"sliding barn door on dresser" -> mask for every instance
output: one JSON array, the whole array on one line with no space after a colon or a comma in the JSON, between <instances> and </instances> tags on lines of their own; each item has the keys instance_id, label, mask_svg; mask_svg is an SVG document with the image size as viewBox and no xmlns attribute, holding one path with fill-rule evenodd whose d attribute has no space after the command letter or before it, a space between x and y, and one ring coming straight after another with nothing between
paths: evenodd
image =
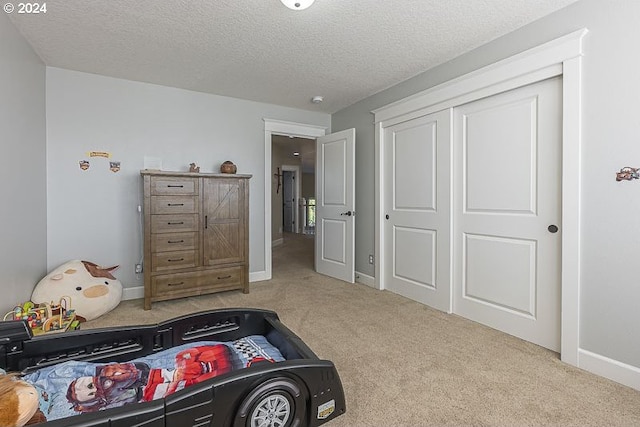
<instances>
[{"instance_id":1,"label":"sliding barn door on dresser","mask_svg":"<svg viewBox=\"0 0 640 427\"><path fill-rule=\"evenodd\" d=\"M188 173L142 170L141 174L144 181L144 280L145 294L144 309L150 309L152 302L216 292L240 289L245 293L249 293L248 280L248 180L252 175Z\"/></svg>"}]
</instances>

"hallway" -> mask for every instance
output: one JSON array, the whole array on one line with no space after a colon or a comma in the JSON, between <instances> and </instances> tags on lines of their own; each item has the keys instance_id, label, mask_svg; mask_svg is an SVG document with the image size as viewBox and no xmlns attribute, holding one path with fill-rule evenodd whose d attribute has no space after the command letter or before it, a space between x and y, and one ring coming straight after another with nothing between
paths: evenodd
<instances>
[{"instance_id":1,"label":"hallway","mask_svg":"<svg viewBox=\"0 0 640 427\"><path fill-rule=\"evenodd\" d=\"M306 275L314 271L314 235L290 233L285 232L283 236L285 242L272 248L272 275L274 279L290 276L295 276Z\"/></svg>"}]
</instances>

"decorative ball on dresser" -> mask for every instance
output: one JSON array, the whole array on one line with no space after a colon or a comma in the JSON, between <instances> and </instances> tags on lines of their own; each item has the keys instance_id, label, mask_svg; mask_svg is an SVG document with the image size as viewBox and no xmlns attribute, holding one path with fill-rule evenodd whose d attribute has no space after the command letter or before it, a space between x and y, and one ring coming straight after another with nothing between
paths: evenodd
<instances>
[{"instance_id":1,"label":"decorative ball on dresser","mask_svg":"<svg viewBox=\"0 0 640 427\"><path fill-rule=\"evenodd\" d=\"M221 173L230 174L235 174L237 170L237 168L235 164L231 161L227 160L228 161L223 162L220 167L220 171Z\"/></svg>"}]
</instances>

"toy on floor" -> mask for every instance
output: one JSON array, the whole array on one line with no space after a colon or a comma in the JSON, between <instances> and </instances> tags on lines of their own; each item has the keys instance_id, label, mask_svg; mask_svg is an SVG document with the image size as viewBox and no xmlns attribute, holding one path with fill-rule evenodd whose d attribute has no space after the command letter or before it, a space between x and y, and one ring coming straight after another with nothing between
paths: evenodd
<instances>
[{"instance_id":1,"label":"toy on floor","mask_svg":"<svg viewBox=\"0 0 640 427\"><path fill-rule=\"evenodd\" d=\"M45 416L39 408L40 397L36 388L27 382L20 380L17 374L3 374L0 375L0 426L7 427L22 427L22 426L46 422Z\"/></svg>"},{"instance_id":2,"label":"toy on floor","mask_svg":"<svg viewBox=\"0 0 640 427\"><path fill-rule=\"evenodd\" d=\"M76 319L75 310L71 309L71 297L65 296L59 300L58 304L50 303L43 303L36 305L30 300L21 305L17 306L11 311L5 314L3 320L25 320L32 331L33 335L40 335L44 333L55 333L78 329L80 321Z\"/></svg>"},{"instance_id":3,"label":"toy on floor","mask_svg":"<svg viewBox=\"0 0 640 427\"><path fill-rule=\"evenodd\" d=\"M114 309L120 302L122 298L122 283L110 273L119 266L103 268L89 261L72 260L60 266L52 271L37 284L32 294L31 301L37 304L44 303L52 304L69 295L72 299L75 315L87 320L92 320Z\"/></svg>"}]
</instances>

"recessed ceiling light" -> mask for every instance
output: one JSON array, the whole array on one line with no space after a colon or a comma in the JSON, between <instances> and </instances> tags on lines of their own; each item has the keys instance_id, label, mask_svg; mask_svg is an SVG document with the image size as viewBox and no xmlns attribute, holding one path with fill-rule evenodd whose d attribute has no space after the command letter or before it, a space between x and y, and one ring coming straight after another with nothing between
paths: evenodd
<instances>
[{"instance_id":1,"label":"recessed ceiling light","mask_svg":"<svg viewBox=\"0 0 640 427\"><path fill-rule=\"evenodd\" d=\"M301 154L299 152L295 151L294 153L293 151L293 156L298 156Z\"/></svg>"},{"instance_id":2,"label":"recessed ceiling light","mask_svg":"<svg viewBox=\"0 0 640 427\"><path fill-rule=\"evenodd\" d=\"M287 7L293 10L303 10L307 8L313 4L314 0L281 0L282 3Z\"/></svg>"},{"instance_id":3,"label":"recessed ceiling light","mask_svg":"<svg viewBox=\"0 0 640 427\"><path fill-rule=\"evenodd\" d=\"M312 103L318 104L322 102L323 102L323 96L321 96L317 95L319 96L314 96L311 100Z\"/></svg>"}]
</instances>

